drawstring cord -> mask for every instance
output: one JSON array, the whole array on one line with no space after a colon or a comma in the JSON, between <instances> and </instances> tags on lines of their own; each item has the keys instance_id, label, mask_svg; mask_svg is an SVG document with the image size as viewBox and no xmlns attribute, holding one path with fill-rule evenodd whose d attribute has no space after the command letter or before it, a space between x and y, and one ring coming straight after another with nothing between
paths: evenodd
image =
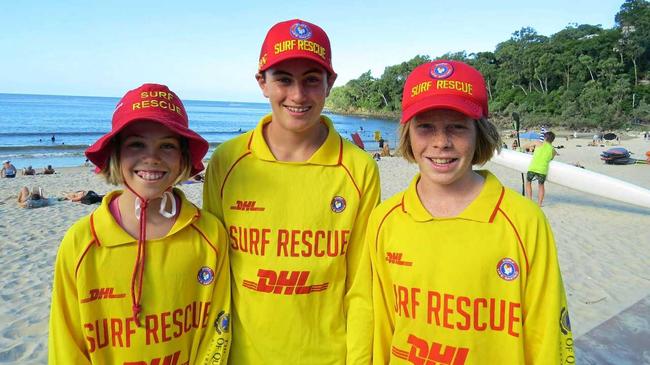
<instances>
[{"instance_id":1,"label":"drawstring cord","mask_svg":"<svg viewBox=\"0 0 650 365\"><path fill-rule=\"evenodd\" d=\"M138 249L132 276L131 285L132 313L133 319L138 327L141 327L139 316L142 310L141 303L143 284L143 277L145 266L145 262L146 226L146 214L149 201L144 199L138 194L124 181L125 186L136 196L136 216L139 220L139 226ZM135 288L137 278L138 285L137 296Z\"/></svg>"},{"instance_id":2,"label":"drawstring cord","mask_svg":"<svg viewBox=\"0 0 650 365\"><path fill-rule=\"evenodd\" d=\"M141 326L139 315L142 310L141 302L143 286L143 277L145 268L146 236L147 210L150 200L142 197L138 194L124 181L125 186L136 196L135 207L135 211L136 217L139 221L139 226L138 249L132 276L131 285L132 313L132 317L138 327ZM163 199L161 203L160 214L166 218L170 218L176 216L176 202L170 188L163 193ZM172 206L170 212L164 211L168 195L171 196L171 202ZM136 296L136 280L138 285Z\"/></svg>"}]
</instances>

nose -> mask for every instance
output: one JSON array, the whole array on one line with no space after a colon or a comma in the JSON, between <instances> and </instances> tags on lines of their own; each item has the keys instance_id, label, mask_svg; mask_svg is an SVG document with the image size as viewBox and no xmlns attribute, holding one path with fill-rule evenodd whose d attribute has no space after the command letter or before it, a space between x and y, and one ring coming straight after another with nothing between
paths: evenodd
<instances>
[{"instance_id":1,"label":"nose","mask_svg":"<svg viewBox=\"0 0 650 365\"><path fill-rule=\"evenodd\" d=\"M302 84L297 82L293 86L290 93L290 97L292 101L298 103L302 103L306 98L306 89Z\"/></svg>"},{"instance_id":2,"label":"nose","mask_svg":"<svg viewBox=\"0 0 650 365\"><path fill-rule=\"evenodd\" d=\"M447 148L451 146L451 135L444 128L442 129L437 131L433 134L431 143L433 147L440 148Z\"/></svg>"},{"instance_id":3,"label":"nose","mask_svg":"<svg viewBox=\"0 0 650 365\"><path fill-rule=\"evenodd\" d=\"M143 162L145 162L151 164L157 164L160 162L161 158L159 153L160 151L159 149L151 147L147 147L143 152L142 158Z\"/></svg>"}]
</instances>

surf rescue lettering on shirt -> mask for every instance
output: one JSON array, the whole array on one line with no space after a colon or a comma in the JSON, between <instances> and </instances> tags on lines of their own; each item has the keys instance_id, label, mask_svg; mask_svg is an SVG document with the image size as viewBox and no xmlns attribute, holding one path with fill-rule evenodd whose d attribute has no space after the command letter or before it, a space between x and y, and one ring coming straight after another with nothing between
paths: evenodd
<instances>
[{"instance_id":1,"label":"surf rescue lettering on shirt","mask_svg":"<svg viewBox=\"0 0 650 365\"><path fill-rule=\"evenodd\" d=\"M324 61L326 58L326 48L317 43L312 41L306 40L294 40L287 40L280 42L276 43L273 48L276 55L282 53L286 51L290 51L295 49L309 52L319 55Z\"/></svg>"},{"instance_id":2,"label":"surf rescue lettering on shirt","mask_svg":"<svg viewBox=\"0 0 650 365\"><path fill-rule=\"evenodd\" d=\"M273 230L269 228L264 228L229 226L230 247L234 250L258 256L264 256L273 252L268 251L270 243L275 243L275 254L279 257L333 257L345 255L350 238L350 230L311 230L285 229Z\"/></svg>"},{"instance_id":3,"label":"surf rescue lettering on shirt","mask_svg":"<svg viewBox=\"0 0 650 365\"><path fill-rule=\"evenodd\" d=\"M397 316L417 320L425 315L427 324L443 327L454 330L464 330L483 331L487 330L504 332L513 337L519 337L522 323L521 304L496 298L489 298L461 296L435 291L425 291L420 288L404 286L393 284L394 298L394 311ZM425 305L425 313L418 309Z\"/></svg>"},{"instance_id":4,"label":"surf rescue lettering on shirt","mask_svg":"<svg viewBox=\"0 0 650 365\"><path fill-rule=\"evenodd\" d=\"M208 316L211 302L192 302L183 307L170 311L147 315L143 319L142 323L143 327L139 328L132 317L124 318L101 318L83 325L88 351L92 353L107 346L125 348L130 348L135 335L144 339L145 344L149 345L167 342L199 328L204 328L208 326Z\"/></svg>"}]
</instances>

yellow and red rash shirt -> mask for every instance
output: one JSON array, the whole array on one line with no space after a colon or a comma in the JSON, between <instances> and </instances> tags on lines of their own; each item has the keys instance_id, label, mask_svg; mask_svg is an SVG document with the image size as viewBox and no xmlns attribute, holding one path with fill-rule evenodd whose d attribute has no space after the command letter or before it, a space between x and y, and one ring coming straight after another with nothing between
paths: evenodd
<instances>
[{"instance_id":1,"label":"yellow and red rash shirt","mask_svg":"<svg viewBox=\"0 0 650 365\"><path fill-rule=\"evenodd\" d=\"M175 194L181 198L180 211L173 226L165 238L147 240L145 247L145 263L139 328L132 316L131 281L138 248L137 241L118 225L109 210L108 203L122 191L115 191L107 195L94 212L76 222L67 232L60 246L55 266L49 333L49 364L56 364L186 364L226 364L231 340L229 324L230 306L230 279L226 232L220 222L210 213L202 212L185 198L181 190L175 189Z\"/></svg>"},{"instance_id":2,"label":"yellow and red rash shirt","mask_svg":"<svg viewBox=\"0 0 650 365\"><path fill-rule=\"evenodd\" d=\"M230 357L232 364L369 364L371 360L372 307L370 262L363 240L368 216L380 199L378 168L370 155L340 137L327 117L320 117L329 130L325 143L306 162L282 162L275 159L262 135L263 126L271 121L271 115L266 115L255 129L222 144L215 151L208 166L204 191L204 208L223 219L229 235L232 278L234 339Z\"/></svg>"},{"instance_id":3,"label":"yellow and red rash shirt","mask_svg":"<svg viewBox=\"0 0 650 365\"><path fill-rule=\"evenodd\" d=\"M564 290L553 236L546 218L536 205L508 188L504 188L494 175L486 171L479 171L486 181L479 195L459 216L451 218L433 218L421 203L416 191L417 175L406 190L384 201L371 214L366 235L366 243L370 251L373 272L374 330L374 364L574 364L573 343Z\"/></svg>"}]
</instances>

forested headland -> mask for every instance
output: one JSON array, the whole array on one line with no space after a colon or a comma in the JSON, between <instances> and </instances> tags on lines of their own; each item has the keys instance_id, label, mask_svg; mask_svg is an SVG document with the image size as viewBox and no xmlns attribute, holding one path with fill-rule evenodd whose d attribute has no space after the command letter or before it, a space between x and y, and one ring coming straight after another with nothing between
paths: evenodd
<instances>
[{"instance_id":1,"label":"forested headland","mask_svg":"<svg viewBox=\"0 0 650 365\"><path fill-rule=\"evenodd\" d=\"M611 29L603 29L601 25L573 24L550 36L539 35L533 28L526 27L514 32L511 38L498 44L495 50L475 53L457 52L437 56L419 55L400 64L386 67L380 78L373 77L369 71L341 86L333 88L326 104L329 110L336 113L359 114L398 119L401 111L401 94L406 77L416 67L433 59L450 59L464 61L477 68L486 78L491 120L504 126L511 123L510 115L514 112L521 114L524 127L532 127L541 124L572 129L591 130L606 130L627 128L646 129L650 126L650 2L643 0L625 0L615 18L615 26Z\"/></svg>"}]
</instances>

